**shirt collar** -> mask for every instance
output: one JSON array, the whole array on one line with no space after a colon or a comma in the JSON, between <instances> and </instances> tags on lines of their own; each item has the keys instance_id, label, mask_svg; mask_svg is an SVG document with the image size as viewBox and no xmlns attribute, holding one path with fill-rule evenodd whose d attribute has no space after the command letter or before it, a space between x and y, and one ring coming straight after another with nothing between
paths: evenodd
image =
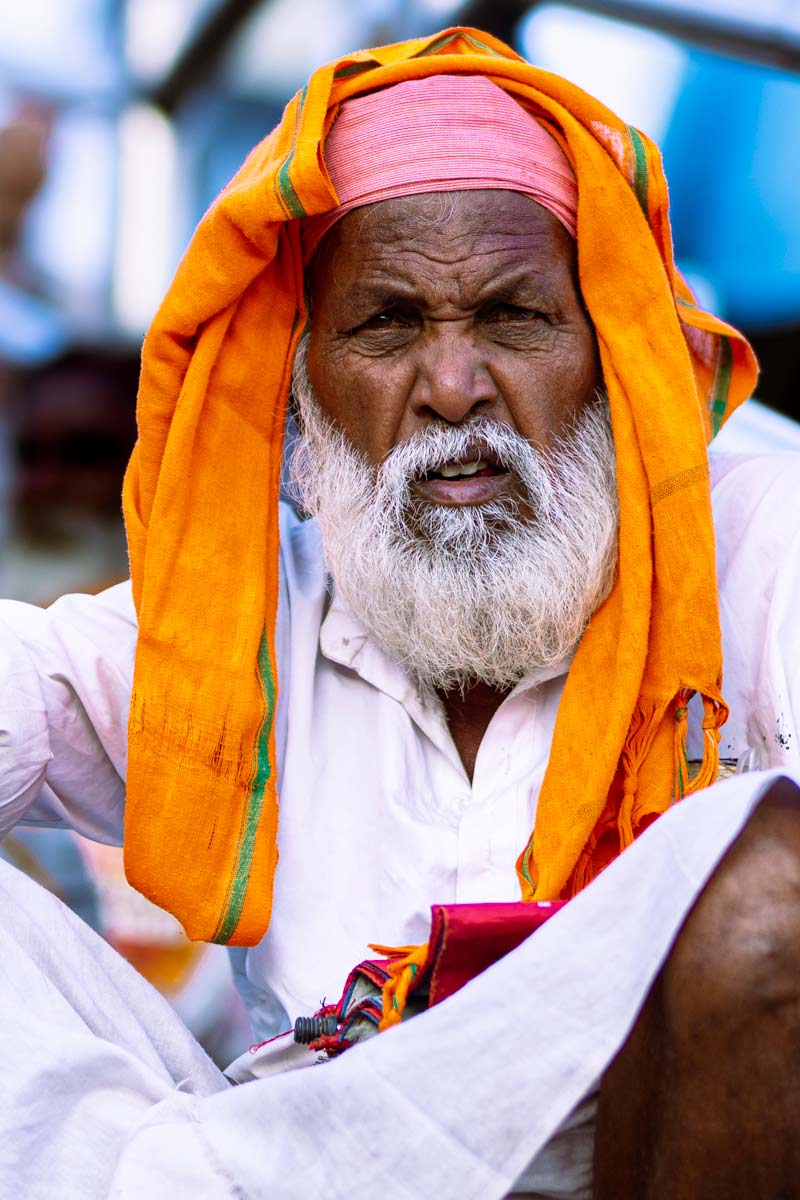
<instances>
[{"instance_id":1,"label":"shirt collar","mask_svg":"<svg viewBox=\"0 0 800 1200\"><path fill-rule=\"evenodd\" d=\"M415 707L430 708L432 702L421 697L406 671L388 656L359 619L352 613L338 590L334 586L331 602L320 628L320 650L325 658L355 671L359 676L408 708ZM568 673L575 653L575 648L565 658L553 666L537 668L524 676L505 699L510 699Z\"/></svg>"}]
</instances>

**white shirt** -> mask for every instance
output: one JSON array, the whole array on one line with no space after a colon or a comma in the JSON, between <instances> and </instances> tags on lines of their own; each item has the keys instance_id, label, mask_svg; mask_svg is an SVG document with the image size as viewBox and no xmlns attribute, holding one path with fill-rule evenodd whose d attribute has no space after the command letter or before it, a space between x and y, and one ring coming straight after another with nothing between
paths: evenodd
<instances>
[{"instance_id":1,"label":"white shirt","mask_svg":"<svg viewBox=\"0 0 800 1200\"><path fill-rule=\"evenodd\" d=\"M480 747L470 784L439 706L422 703L404 672L386 656L336 595L331 599L315 522L301 522L288 507L282 513L281 588L276 646L279 683L277 733L280 804L279 860L271 929L247 955L248 979L267 997L265 1008L278 1001L291 1019L339 996L346 975L373 941L396 944L426 940L431 903L518 899L515 860L530 834L566 669L525 679L495 712ZM0 602L0 836L18 822L70 825L91 838L118 843L122 840L127 723L137 626L128 584L95 596L67 596L45 611L12 602ZM724 692L733 712L720 744L723 757L748 758L750 766L800 768L796 714L800 711L800 628L795 600L800 582L800 455L711 457L725 671ZM690 737L690 756L701 756L696 731Z\"/></svg>"}]
</instances>

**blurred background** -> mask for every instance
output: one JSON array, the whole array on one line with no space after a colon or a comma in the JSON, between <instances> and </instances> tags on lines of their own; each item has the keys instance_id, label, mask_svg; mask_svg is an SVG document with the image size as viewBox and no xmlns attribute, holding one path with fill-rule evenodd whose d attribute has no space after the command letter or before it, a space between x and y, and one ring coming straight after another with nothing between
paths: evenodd
<instances>
[{"instance_id":1,"label":"blurred background","mask_svg":"<svg viewBox=\"0 0 800 1200\"><path fill-rule=\"evenodd\" d=\"M122 475L135 435L135 399L140 341L197 220L252 147L274 126L287 100L319 64L353 49L430 33L451 24L475 24L509 42L528 59L585 87L662 146L670 189L677 261L704 303L746 331L764 367L756 405L737 414L720 437L727 449L799 448L800 303L800 0L608 0L531 3L525 0L48 0L0 5L0 595L43 605L72 590L96 591L127 575L119 497ZM188 944L176 924L126 888L117 851L86 846L65 833L30 831L8 840L3 852L73 904L171 997L220 1061L239 1052L248 1035L223 956Z\"/></svg>"}]
</instances>

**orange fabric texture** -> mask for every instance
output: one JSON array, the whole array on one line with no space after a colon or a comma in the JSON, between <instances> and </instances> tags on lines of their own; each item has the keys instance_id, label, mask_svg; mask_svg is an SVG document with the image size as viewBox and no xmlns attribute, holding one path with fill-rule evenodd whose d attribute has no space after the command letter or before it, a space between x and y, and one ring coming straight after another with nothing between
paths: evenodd
<instances>
[{"instance_id":1,"label":"orange fabric texture","mask_svg":"<svg viewBox=\"0 0 800 1200\"><path fill-rule=\"evenodd\" d=\"M130 719L125 853L128 877L137 888L179 917L190 937L245 945L257 942L268 927L276 859L277 801L273 724L276 690L274 643L278 578L278 496L285 412L293 348L305 320L298 216L330 210L338 202L324 168L323 143L340 103L352 95L437 73L482 73L544 119L567 153L579 180L577 239L581 288L597 334L617 448L620 503L620 570L613 592L591 621L567 678L533 836L518 865L523 898L550 899L576 891L645 824L687 790L682 709L693 690L705 697L708 754L702 777L713 778L719 725L725 715L706 442L753 387L757 370L751 350L737 332L698 308L675 270L668 223L666 186L656 146L578 88L523 61L505 45L475 30L453 29L432 38L356 53L318 70L202 220L145 340L139 406L140 437L126 477L124 497L139 634Z\"/></svg>"}]
</instances>

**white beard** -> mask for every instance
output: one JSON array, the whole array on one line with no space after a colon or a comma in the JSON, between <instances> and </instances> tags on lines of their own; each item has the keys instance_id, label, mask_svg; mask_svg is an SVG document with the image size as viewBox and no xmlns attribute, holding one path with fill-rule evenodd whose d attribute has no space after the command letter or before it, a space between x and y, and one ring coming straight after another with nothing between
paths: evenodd
<instances>
[{"instance_id":1,"label":"white beard","mask_svg":"<svg viewBox=\"0 0 800 1200\"><path fill-rule=\"evenodd\" d=\"M407 670L423 693L466 688L479 681L505 691L534 670L553 667L565 660L578 643L593 613L612 588L617 558L618 503L614 447L606 398L583 409L574 428L548 452L537 451L507 425L479 417L456 427L432 423L395 448L376 472L320 411L307 378L304 338L296 355L293 386L303 432L292 457L292 479L300 503L319 523L327 568L350 609L389 656ZM461 461L476 435L522 483L528 514L511 497L479 506L456 508L419 502L409 488L415 479L449 461Z\"/></svg>"}]
</instances>

